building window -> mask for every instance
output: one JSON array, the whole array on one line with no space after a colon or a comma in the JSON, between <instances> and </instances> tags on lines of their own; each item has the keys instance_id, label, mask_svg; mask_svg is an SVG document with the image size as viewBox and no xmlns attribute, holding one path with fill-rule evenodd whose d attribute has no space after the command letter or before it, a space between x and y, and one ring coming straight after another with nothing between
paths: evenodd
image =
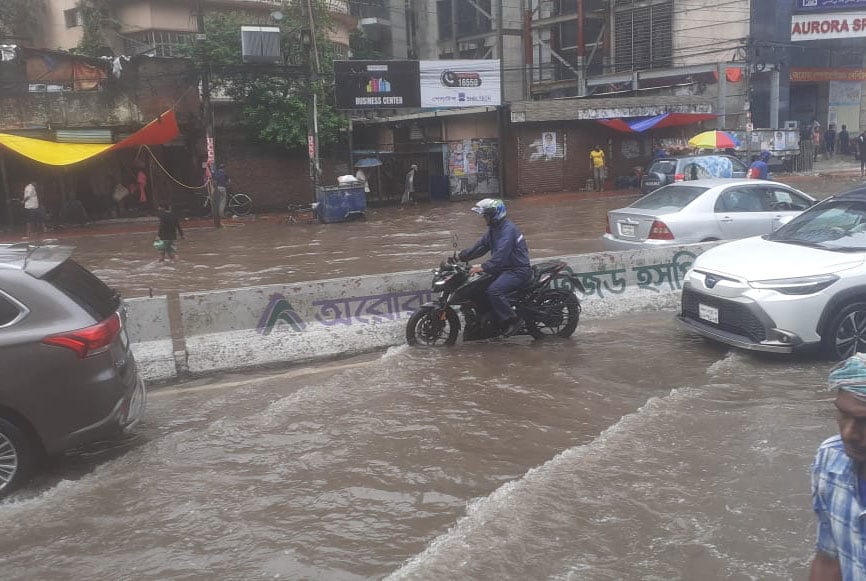
<instances>
[{"instance_id":1,"label":"building window","mask_svg":"<svg viewBox=\"0 0 866 581\"><path fill-rule=\"evenodd\" d=\"M673 15L673 2L669 0L648 5L643 4L636 6L633 1L619 0L617 6L615 30L616 45L615 66L617 72L670 67L673 63L673 37L672 33ZM629 5L629 8L619 9L621 5Z\"/></svg>"},{"instance_id":2,"label":"building window","mask_svg":"<svg viewBox=\"0 0 866 581\"><path fill-rule=\"evenodd\" d=\"M190 56L193 39L193 33L187 32L151 30L142 32L132 33L125 36L124 49L127 54L138 54L147 53L152 56L167 57L181 57Z\"/></svg>"},{"instance_id":3,"label":"building window","mask_svg":"<svg viewBox=\"0 0 866 581\"><path fill-rule=\"evenodd\" d=\"M83 15L80 9L76 8L64 10L64 16L65 24L67 28L79 27L84 25Z\"/></svg>"}]
</instances>

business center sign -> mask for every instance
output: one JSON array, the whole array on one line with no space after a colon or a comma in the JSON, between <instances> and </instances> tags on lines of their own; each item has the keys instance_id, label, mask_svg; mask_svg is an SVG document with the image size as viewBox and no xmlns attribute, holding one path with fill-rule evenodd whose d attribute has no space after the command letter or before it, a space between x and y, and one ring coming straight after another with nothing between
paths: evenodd
<instances>
[{"instance_id":1,"label":"business center sign","mask_svg":"<svg viewBox=\"0 0 866 581\"><path fill-rule=\"evenodd\" d=\"M420 84L421 106L425 108L453 108L501 105L501 77L499 60L437 60L435 61L420 61Z\"/></svg>"},{"instance_id":2,"label":"business center sign","mask_svg":"<svg viewBox=\"0 0 866 581\"><path fill-rule=\"evenodd\" d=\"M866 8L866 0L797 0L796 11L825 11L834 10L857 9Z\"/></svg>"},{"instance_id":3,"label":"business center sign","mask_svg":"<svg viewBox=\"0 0 866 581\"><path fill-rule=\"evenodd\" d=\"M335 87L336 104L338 109L377 109L416 108L420 106L419 61L375 61L352 60L348 61L334 61Z\"/></svg>"}]
</instances>

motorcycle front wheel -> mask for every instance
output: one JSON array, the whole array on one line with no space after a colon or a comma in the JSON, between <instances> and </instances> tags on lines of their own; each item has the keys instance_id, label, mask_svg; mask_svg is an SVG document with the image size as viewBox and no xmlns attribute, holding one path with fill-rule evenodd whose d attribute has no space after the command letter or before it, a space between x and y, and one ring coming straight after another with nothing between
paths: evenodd
<instances>
[{"instance_id":1,"label":"motorcycle front wheel","mask_svg":"<svg viewBox=\"0 0 866 581\"><path fill-rule=\"evenodd\" d=\"M552 290L543 294L537 308L547 313L546 321L532 320L526 320L526 327L529 334L535 339L542 339L546 337L568 338L573 334L578 324L581 310L580 303L573 293L562 290Z\"/></svg>"},{"instance_id":2,"label":"motorcycle front wheel","mask_svg":"<svg viewBox=\"0 0 866 581\"><path fill-rule=\"evenodd\" d=\"M442 345L450 346L455 344L460 330L460 322L456 313L450 308L443 309L421 310L414 312L407 323L406 332L406 338L409 345L433 346Z\"/></svg>"}]
</instances>

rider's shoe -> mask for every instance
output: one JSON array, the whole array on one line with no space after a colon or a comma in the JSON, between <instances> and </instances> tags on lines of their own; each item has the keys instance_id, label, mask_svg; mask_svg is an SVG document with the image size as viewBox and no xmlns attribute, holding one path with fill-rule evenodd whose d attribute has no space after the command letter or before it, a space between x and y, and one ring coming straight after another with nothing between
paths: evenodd
<instances>
[{"instance_id":1,"label":"rider's shoe","mask_svg":"<svg viewBox=\"0 0 866 581\"><path fill-rule=\"evenodd\" d=\"M521 319L514 317L505 322L503 326L502 335L504 337L510 337L516 334L520 330L522 323Z\"/></svg>"}]
</instances>

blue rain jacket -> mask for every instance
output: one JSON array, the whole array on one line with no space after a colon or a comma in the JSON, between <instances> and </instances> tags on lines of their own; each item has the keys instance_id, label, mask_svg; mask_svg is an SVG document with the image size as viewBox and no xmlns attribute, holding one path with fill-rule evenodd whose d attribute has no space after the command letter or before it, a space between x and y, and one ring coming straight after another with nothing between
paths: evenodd
<instances>
[{"instance_id":1,"label":"blue rain jacket","mask_svg":"<svg viewBox=\"0 0 866 581\"><path fill-rule=\"evenodd\" d=\"M474 246L459 253L459 259L469 261L490 252L492 257L481 265L486 273L497 276L506 271L514 271L519 274L527 276L530 272L530 264L528 247L523 235L514 223L507 219L503 219L498 223L490 226L484 235Z\"/></svg>"}]
</instances>

